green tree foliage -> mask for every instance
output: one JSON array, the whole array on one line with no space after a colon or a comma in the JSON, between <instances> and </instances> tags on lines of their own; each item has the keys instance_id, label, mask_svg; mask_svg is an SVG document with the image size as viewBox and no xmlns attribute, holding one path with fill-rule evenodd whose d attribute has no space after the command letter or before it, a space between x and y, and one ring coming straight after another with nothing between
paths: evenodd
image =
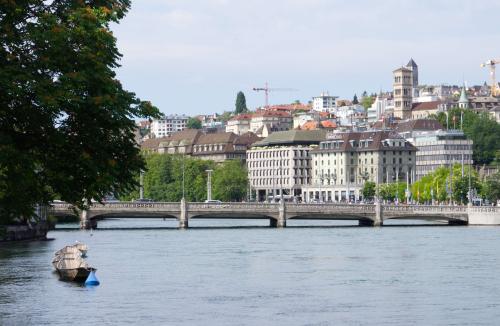
<instances>
[{"instance_id":1,"label":"green tree foliage","mask_svg":"<svg viewBox=\"0 0 500 326\"><path fill-rule=\"evenodd\" d=\"M0 154L0 217L4 223L20 216L26 217L31 215L35 203L48 202L55 196L82 207L93 198L102 198L111 191L116 193L129 191L136 186L135 174L145 165L134 142L135 117L158 116L158 110L149 103L140 101L134 94L123 89L115 74L121 56L116 46L116 40L109 27L110 23L118 23L130 8L130 0L77 1L55 1L25 0L25 1L0 1Z\"/></svg>"},{"instance_id":2,"label":"green tree foliage","mask_svg":"<svg viewBox=\"0 0 500 326\"><path fill-rule=\"evenodd\" d=\"M231 161L226 161L222 164L217 166L213 175L213 185L214 187L213 192L214 198L223 201L241 201L246 200L248 179L247 170L244 164L238 160L229 160Z\"/></svg>"},{"instance_id":3,"label":"green tree foliage","mask_svg":"<svg viewBox=\"0 0 500 326\"><path fill-rule=\"evenodd\" d=\"M181 200L183 185L182 183L184 170L184 180L185 197L187 201L196 202L201 202L207 199L207 174L206 170L210 169L214 170L212 177L212 198L223 201L241 201L246 199L247 183L247 174L246 167L238 160L225 161L217 166L213 161L201 160L178 154L173 155L169 154L153 154L149 154L145 156L146 166L146 170L144 174L144 196L157 201L176 202ZM119 197L122 200L133 200L139 197L138 187L132 191ZM136 175L137 181L140 176Z\"/></svg>"},{"instance_id":4,"label":"green tree foliage","mask_svg":"<svg viewBox=\"0 0 500 326\"><path fill-rule=\"evenodd\" d=\"M184 172L184 185L185 197L187 201L195 201L197 202L206 200L206 170L214 167L213 161L205 161L178 154L177 155L159 154L151 154L146 157L147 169L144 175L144 194L146 198L150 198L156 201L164 201L171 202L180 201L182 197L183 183L183 170Z\"/></svg>"},{"instance_id":5,"label":"green tree foliage","mask_svg":"<svg viewBox=\"0 0 500 326\"><path fill-rule=\"evenodd\" d=\"M480 165L485 164L489 164L495 159L497 154L500 149L500 125L486 113L477 114L473 111L469 109L464 109L454 108L448 111L448 114L441 112L434 116L446 129L447 125L451 129L461 129L463 124L463 130L467 137L473 141L473 157L474 163Z\"/></svg>"},{"instance_id":6,"label":"green tree foliage","mask_svg":"<svg viewBox=\"0 0 500 326\"><path fill-rule=\"evenodd\" d=\"M375 182L369 181L368 181L364 183L362 191L363 198L368 199L372 199L375 197L376 191L376 186Z\"/></svg>"},{"instance_id":7,"label":"green tree foliage","mask_svg":"<svg viewBox=\"0 0 500 326\"><path fill-rule=\"evenodd\" d=\"M497 173L490 176L486 177L483 184L482 193L483 197L487 199L491 202L495 202L499 200L500 198L500 172L497 172Z\"/></svg>"},{"instance_id":8,"label":"green tree foliage","mask_svg":"<svg viewBox=\"0 0 500 326\"><path fill-rule=\"evenodd\" d=\"M198 119L194 117L190 117L187 122L186 125L187 128L192 129L200 129L202 128L201 121Z\"/></svg>"},{"instance_id":9,"label":"green tree foliage","mask_svg":"<svg viewBox=\"0 0 500 326\"><path fill-rule=\"evenodd\" d=\"M361 104L366 110L371 107L375 99L374 97L368 96L364 96L363 98L362 96Z\"/></svg>"},{"instance_id":10,"label":"green tree foliage","mask_svg":"<svg viewBox=\"0 0 500 326\"><path fill-rule=\"evenodd\" d=\"M241 91L240 90L237 94L235 106L235 114L237 114L244 113L248 111L246 103L246 99L244 93Z\"/></svg>"},{"instance_id":11,"label":"green tree foliage","mask_svg":"<svg viewBox=\"0 0 500 326\"><path fill-rule=\"evenodd\" d=\"M359 104L359 101L356 93L353 98L352 104Z\"/></svg>"},{"instance_id":12,"label":"green tree foliage","mask_svg":"<svg viewBox=\"0 0 500 326\"><path fill-rule=\"evenodd\" d=\"M395 183L383 184L379 185L379 194L380 198L386 200L390 201L394 201L397 197L399 202L401 202L405 201L405 195L406 187L407 187L406 183L400 182L399 183Z\"/></svg>"},{"instance_id":13,"label":"green tree foliage","mask_svg":"<svg viewBox=\"0 0 500 326\"><path fill-rule=\"evenodd\" d=\"M423 177L412 185L412 190L413 200L423 203L429 203L433 200L439 202L445 202L449 200L449 192L452 191L452 197L454 201L465 204L468 202L469 176L469 166L464 166L464 174L462 177L462 169L461 164L455 164L453 167L453 173L452 182L450 186L450 168L446 167L442 167ZM481 190L481 185L478 178L477 172L472 169L470 180L472 189Z\"/></svg>"}]
</instances>

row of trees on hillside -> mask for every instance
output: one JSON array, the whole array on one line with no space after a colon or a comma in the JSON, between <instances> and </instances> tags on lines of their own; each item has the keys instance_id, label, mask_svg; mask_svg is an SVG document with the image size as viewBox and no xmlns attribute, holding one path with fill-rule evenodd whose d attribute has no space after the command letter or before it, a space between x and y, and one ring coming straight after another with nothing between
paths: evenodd
<instances>
[{"instance_id":1,"label":"row of trees on hillside","mask_svg":"<svg viewBox=\"0 0 500 326\"><path fill-rule=\"evenodd\" d=\"M487 199L491 202L495 202L500 199L500 172L480 180L477 172L468 166L464 166L462 174L462 167L459 163L452 167L452 176L450 179L450 168L444 167L439 168L435 171L425 176L410 186L411 201L422 203L441 202L447 202L450 198L450 194L454 202L468 204L468 199L469 183L472 190L473 198L478 198ZM384 184L379 184L378 190L375 183L370 181L365 183L362 192L364 198L372 199L378 194L382 200L394 201L397 197L399 202L406 201L407 185L405 182Z\"/></svg>"},{"instance_id":2,"label":"row of trees on hillside","mask_svg":"<svg viewBox=\"0 0 500 326\"><path fill-rule=\"evenodd\" d=\"M164 201L171 202L180 201L183 195L183 188L185 200L195 202L201 202L207 199L207 174L206 170L213 169L212 178L212 199L224 201L242 201L247 199L247 188L248 180L246 167L238 160L232 160L226 161L221 164L215 164L213 161L201 160L181 155L159 154L150 154L145 156L146 166L146 170L144 174L144 197L159 201ZM139 198L139 190L137 189L120 197L121 200L131 200Z\"/></svg>"}]
</instances>

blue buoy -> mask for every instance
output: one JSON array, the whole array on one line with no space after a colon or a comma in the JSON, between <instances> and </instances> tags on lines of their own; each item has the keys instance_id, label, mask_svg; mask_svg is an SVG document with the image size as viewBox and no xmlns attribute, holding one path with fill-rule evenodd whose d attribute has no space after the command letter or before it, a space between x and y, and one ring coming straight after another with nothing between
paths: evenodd
<instances>
[{"instance_id":1,"label":"blue buoy","mask_svg":"<svg viewBox=\"0 0 500 326\"><path fill-rule=\"evenodd\" d=\"M99 280L96 278L95 274L95 270L91 270L91 271L86 280L84 284L87 286L96 286L100 284Z\"/></svg>"}]
</instances>

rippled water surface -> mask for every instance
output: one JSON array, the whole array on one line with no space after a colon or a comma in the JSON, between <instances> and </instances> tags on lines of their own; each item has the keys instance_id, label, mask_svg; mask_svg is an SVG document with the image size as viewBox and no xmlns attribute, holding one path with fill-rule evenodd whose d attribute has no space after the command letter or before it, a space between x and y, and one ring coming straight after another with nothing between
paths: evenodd
<instances>
[{"instance_id":1,"label":"rippled water surface","mask_svg":"<svg viewBox=\"0 0 500 326\"><path fill-rule=\"evenodd\" d=\"M172 220L101 220L98 231L58 230L49 233L53 241L0 244L0 325L325 325L500 325L500 227L395 226L378 228L340 227L300 227L311 223L293 222L285 229L270 229L267 221L196 221L190 224L195 227L185 231L167 228L176 226ZM76 240L86 242L90 247L87 261L98 268L99 287L89 288L59 281L50 264L54 251ZM230 224L239 228L224 228ZM157 230L149 227L168 227Z\"/></svg>"}]
</instances>

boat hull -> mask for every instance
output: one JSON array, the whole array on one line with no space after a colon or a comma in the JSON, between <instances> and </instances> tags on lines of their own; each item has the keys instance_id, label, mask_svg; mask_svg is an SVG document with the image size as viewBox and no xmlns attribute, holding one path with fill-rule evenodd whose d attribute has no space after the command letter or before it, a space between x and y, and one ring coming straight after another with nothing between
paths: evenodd
<instances>
[{"instance_id":1,"label":"boat hull","mask_svg":"<svg viewBox=\"0 0 500 326\"><path fill-rule=\"evenodd\" d=\"M61 279L62 280L66 281L83 282L86 280L91 271L96 269L91 268L87 268L81 267L80 268L72 269L57 269L57 271Z\"/></svg>"}]
</instances>

